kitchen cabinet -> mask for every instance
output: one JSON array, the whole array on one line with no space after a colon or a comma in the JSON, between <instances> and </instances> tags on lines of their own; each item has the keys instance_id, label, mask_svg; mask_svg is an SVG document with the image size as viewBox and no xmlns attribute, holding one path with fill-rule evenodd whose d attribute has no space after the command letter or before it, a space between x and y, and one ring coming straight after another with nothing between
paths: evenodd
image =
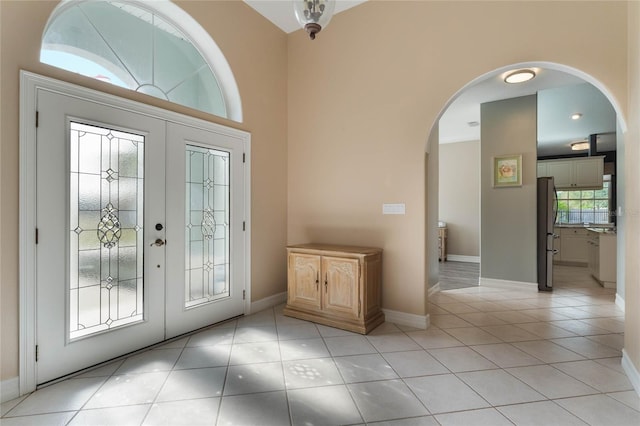
<instances>
[{"instance_id":1,"label":"kitchen cabinet","mask_svg":"<svg viewBox=\"0 0 640 426\"><path fill-rule=\"evenodd\" d=\"M288 289L287 304L283 311L285 315L359 333L366 334L384 321L384 315L381 309L382 271L382 250L378 248L357 247L315 244L305 244L287 247L288 269Z\"/></svg>"},{"instance_id":2,"label":"kitchen cabinet","mask_svg":"<svg viewBox=\"0 0 640 426\"><path fill-rule=\"evenodd\" d=\"M555 257L556 263L569 265L586 266L589 260L588 245L589 232L586 228L576 227L569 227L567 228L558 228L560 237L558 242L559 248L559 252Z\"/></svg>"},{"instance_id":3,"label":"kitchen cabinet","mask_svg":"<svg viewBox=\"0 0 640 426\"><path fill-rule=\"evenodd\" d=\"M537 168L537 177L554 176L554 183L557 189L566 190L589 189L601 189L603 185L604 161L604 156L599 156L595 157L584 157L567 159L549 160L544 160L538 161Z\"/></svg>"},{"instance_id":4,"label":"kitchen cabinet","mask_svg":"<svg viewBox=\"0 0 640 426\"><path fill-rule=\"evenodd\" d=\"M591 274L600 284L607 288L616 288L616 233L589 230L588 242L589 262L588 267Z\"/></svg>"}]
</instances>

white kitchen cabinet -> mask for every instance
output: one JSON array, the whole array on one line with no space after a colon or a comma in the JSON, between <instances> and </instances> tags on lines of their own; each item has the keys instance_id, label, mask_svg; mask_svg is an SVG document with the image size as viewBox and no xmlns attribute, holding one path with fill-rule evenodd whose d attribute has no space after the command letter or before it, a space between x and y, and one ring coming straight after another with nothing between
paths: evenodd
<instances>
[{"instance_id":1,"label":"white kitchen cabinet","mask_svg":"<svg viewBox=\"0 0 640 426\"><path fill-rule=\"evenodd\" d=\"M547 167L547 174L554 177L554 183L557 189L568 187L573 187L573 181L572 177L573 173L572 162L567 160L557 161L556 160L548 162Z\"/></svg>"},{"instance_id":2,"label":"white kitchen cabinet","mask_svg":"<svg viewBox=\"0 0 640 426\"><path fill-rule=\"evenodd\" d=\"M538 161L537 167L538 173L538 177L549 176L553 176L555 185L557 189L566 190L589 189L600 189L603 185L604 161L604 156L598 156L596 157L584 157L567 159L549 160L544 160Z\"/></svg>"},{"instance_id":3,"label":"white kitchen cabinet","mask_svg":"<svg viewBox=\"0 0 640 426\"><path fill-rule=\"evenodd\" d=\"M537 164L537 177L546 177L550 176L548 172L547 162L543 161L538 161Z\"/></svg>"},{"instance_id":4,"label":"white kitchen cabinet","mask_svg":"<svg viewBox=\"0 0 640 426\"><path fill-rule=\"evenodd\" d=\"M589 232L587 229L578 227L571 227L569 228L560 228L560 237L559 241L560 251L556 257L557 263L561 263L569 265L578 265L583 266L588 264L589 258L588 244Z\"/></svg>"},{"instance_id":5,"label":"white kitchen cabinet","mask_svg":"<svg viewBox=\"0 0 640 426\"><path fill-rule=\"evenodd\" d=\"M602 285L607 288L616 288L616 233L593 231L589 232L588 244L589 260L589 270L593 277Z\"/></svg>"}]
</instances>

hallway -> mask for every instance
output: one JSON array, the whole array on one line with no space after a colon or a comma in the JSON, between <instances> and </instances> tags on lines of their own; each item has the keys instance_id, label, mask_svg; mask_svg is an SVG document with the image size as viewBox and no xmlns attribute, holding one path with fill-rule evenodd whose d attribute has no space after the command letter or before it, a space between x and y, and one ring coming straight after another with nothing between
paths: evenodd
<instances>
[{"instance_id":1,"label":"hallway","mask_svg":"<svg viewBox=\"0 0 640 426\"><path fill-rule=\"evenodd\" d=\"M597 287L558 288L552 294L477 286L440 292L431 297L431 326L423 331L385 322L367 337L282 316L282 306L228 322L95 369L2 405L2 426L43 424L96 425L151 424L266 425L374 424L382 420L395 425L601 425L640 425L640 400L620 366L624 327L622 311L614 304L614 291Z\"/></svg>"}]
</instances>

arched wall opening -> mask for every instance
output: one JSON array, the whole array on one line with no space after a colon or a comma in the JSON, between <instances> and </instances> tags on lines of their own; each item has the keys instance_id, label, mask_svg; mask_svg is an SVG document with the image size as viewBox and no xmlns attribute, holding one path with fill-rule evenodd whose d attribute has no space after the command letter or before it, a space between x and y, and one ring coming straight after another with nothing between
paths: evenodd
<instances>
[{"instance_id":1,"label":"arched wall opening","mask_svg":"<svg viewBox=\"0 0 640 426\"><path fill-rule=\"evenodd\" d=\"M623 111L618 101L609 89L601 82L592 76L578 69L561 64L548 62L522 62L501 67L480 76L470 81L457 91L445 104L431 126L430 133L425 145L427 174L426 197L427 204L426 231L426 259L427 293L431 294L440 290L438 277L440 268L439 257L438 230L439 213L439 192L442 184L437 179L440 160L440 120L455 100L469 89L486 80L503 76L513 69L530 68L545 70L552 70L567 74L592 85L601 92L614 109L616 115L617 145L619 151L624 149L623 138L627 131L627 126ZM617 260L617 274L618 280L617 303L624 304L624 215L617 217L618 236L617 247L619 254ZM614 209L618 214L624 211L625 206L624 191L624 155L623 151L618 156L617 168L618 172L617 203ZM503 280L518 284L533 284L531 279L519 280L513 278L497 277L488 277L480 272L480 282L488 284ZM530 163L529 179L526 184L535 191L535 163ZM535 152L529 156L529 161L535 161ZM482 194L478 188L480 202L482 204ZM535 194L532 201L535 214ZM482 276L489 278L483 281ZM499 278L494 281L490 278ZM533 246L535 251L535 242Z\"/></svg>"}]
</instances>

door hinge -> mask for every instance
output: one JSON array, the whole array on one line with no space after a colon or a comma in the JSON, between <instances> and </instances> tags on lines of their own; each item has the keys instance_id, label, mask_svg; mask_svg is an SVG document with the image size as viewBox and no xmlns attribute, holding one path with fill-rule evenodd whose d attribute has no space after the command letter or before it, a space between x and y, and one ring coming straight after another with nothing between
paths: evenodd
<instances>
[{"instance_id":1,"label":"door hinge","mask_svg":"<svg viewBox=\"0 0 640 426\"><path fill-rule=\"evenodd\" d=\"M37 227L35 230L35 244L37 245L39 242L39 231Z\"/></svg>"},{"instance_id":2,"label":"door hinge","mask_svg":"<svg viewBox=\"0 0 640 426\"><path fill-rule=\"evenodd\" d=\"M243 290L243 300L246 300L246 290Z\"/></svg>"},{"instance_id":3,"label":"door hinge","mask_svg":"<svg viewBox=\"0 0 640 426\"><path fill-rule=\"evenodd\" d=\"M39 360L39 347L37 344L35 347L35 361L38 362Z\"/></svg>"},{"instance_id":4,"label":"door hinge","mask_svg":"<svg viewBox=\"0 0 640 426\"><path fill-rule=\"evenodd\" d=\"M35 118L35 127L38 128L39 126L39 111L36 111Z\"/></svg>"},{"instance_id":5,"label":"door hinge","mask_svg":"<svg viewBox=\"0 0 640 426\"><path fill-rule=\"evenodd\" d=\"M243 153L243 158L242 156L243 162L244 164L246 161L246 155L247 154Z\"/></svg>"},{"instance_id":6,"label":"door hinge","mask_svg":"<svg viewBox=\"0 0 640 426\"><path fill-rule=\"evenodd\" d=\"M247 230L246 229L246 223L247 222L243 221L243 231Z\"/></svg>"}]
</instances>

